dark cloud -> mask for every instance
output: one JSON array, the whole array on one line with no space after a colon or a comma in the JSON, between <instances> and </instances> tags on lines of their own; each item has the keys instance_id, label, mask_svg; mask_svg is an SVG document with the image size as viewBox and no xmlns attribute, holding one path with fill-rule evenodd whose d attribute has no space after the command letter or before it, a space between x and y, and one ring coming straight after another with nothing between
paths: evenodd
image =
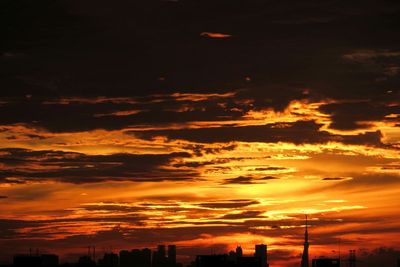
<instances>
[{"instance_id":1,"label":"dark cloud","mask_svg":"<svg viewBox=\"0 0 400 267\"><path fill-rule=\"evenodd\" d=\"M325 177L327 178L323 178L322 180L327 181L340 181L348 179L349 178L341 177Z\"/></svg>"},{"instance_id":2,"label":"dark cloud","mask_svg":"<svg viewBox=\"0 0 400 267\"><path fill-rule=\"evenodd\" d=\"M89 211L104 212L102 211L108 212L106 211L117 212L135 212L147 210L149 209L145 207L126 205L118 205L117 203L113 204L114 203L107 203L109 204L97 205L81 205L80 208Z\"/></svg>"},{"instance_id":3,"label":"dark cloud","mask_svg":"<svg viewBox=\"0 0 400 267\"><path fill-rule=\"evenodd\" d=\"M222 215L222 219L227 219L231 220L232 219L250 219L258 217L263 213L259 211L245 211L240 213L235 213L227 214L223 216Z\"/></svg>"},{"instance_id":4,"label":"dark cloud","mask_svg":"<svg viewBox=\"0 0 400 267\"><path fill-rule=\"evenodd\" d=\"M2 182L13 183L22 183L28 181L39 181L53 180L74 183L82 183L108 181L112 180L117 181L143 181L190 180L196 177L197 173L193 171L184 171L177 169L170 169L166 168L173 160L190 157L189 153L153 154L123 154L101 155L88 155L77 153L45 150L47 151L34 151L22 149L2 149L3 154L0 159L7 167L0 171L0 175ZM40 168L31 168L30 164L35 165Z\"/></svg>"},{"instance_id":5,"label":"dark cloud","mask_svg":"<svg viewBox=\"0 0 400 267\"><path fill-rule=\"evenodd\" d=\"M190 150L197 156L201 156L204 154L217 154L224 151L230 151L234 150L237 146L236 144L231 144L225 145L227 146L222 145L216 148L214 147L206 147L205 145L199 144L192 144L185 146L182 148Z\"/></svg>"},{"instance_id":6,"label":"dark cloud","mask_svg":"<svg viewBox=\"0 0 400 267\"><path fill-rule=\"evenodd\" d=\"M284 167L280 167L270 166L272 167L267 167L257 168L253 169L256 171L275 171L284 170L288 169Z\"/></svg>"},{"instance_id":7,"label":"dark cloud","mask_svg":"<svg viewBox=\"0 0 400 267\"><path fill-rule=\"evenodd\" d=\"M227 184L250 184L254 183L254 178L250 177L242 176L241 176L234 178L226 179L224 183Z\"/></svg>"},{"instance_id":8,"label":"dark cloud","mask_svg":"<svg viewBox=\"0 0 400 267\"><path fill-rule=\"evenodd\" d=\"M260 202L253 200L237 199L239 200L214 201L216 202L206 202L198 204L198 206L207 208L216 209L222 209L239 208L254 205L260 204L258 203Z\"/></svg>"},{"instance_id":9,"label":"dark cloud","mask_svg":"<svg viewBox=\"0 0 400 267\"><path fill-rule=\"evenodd\" d=\"M237 119L244 115L249 109L244 103L235 103L231 97L206 95L201 101L189 95L180 97L169 95L152 95L145 97L97 98L53 98L39 97L11 99L0 105L0 112L5 115L0 118L0 124L6 125L22 123L32 127L44 128L52 132L73 132L100 129L112 130L141 125L159 125L171 123L181 123L197 121L222 121L228 119ZM60 121L60 117L65 118Z\"/></svg>"},{"instance_id":10,"label":"dark cloud","mask_svg":"<svg viewBox=\"0 0 400 267\"><path fill-rule=\"evenodd\" d=\"M257 126L227 126L211 128L186 129L174 130L168 130L130 131L137 137L147 139L151 139L157 136L165 136L171 139L182 139L191 141L204 143L240 141L247 142L288 142L297 144L308 143L325 143L333 141L349 144L363 144L381 146L381 134L379 131L353 135L340 135L332 134L326 131L320 131L321 125L313 121L299 121L292 123L276 123Z\"/></svg>"},{"instance_id":11,"label":"dark cloud","mask_svg":"<svg viewBox=\"0 0 400 267\"><path fill-rule=\"evenodd\" d=\"M371 122L385 120L385 116L392 114L400 114L400 105L390 105L387 103L374 102L370 102L362 101L364 102L348 103L337 103L324 105L319 108L322 112L330 115L332 119L332 123L330 125L331 128L343 130L351 130L358 129L367 128L371 127Z\"/></svg>"},{"instance_id":12,"label":"dark cloud","mask_svg":"<svg viewBox=\"0 0 400 267\"><path fill-rule=\"evenodd\" d=\"M240 176L238 177L226 179L224 180L223 184L253 184L265 182L269 180L279 179L279 178L271 176L262 177L260 178L248 176Z\"/></svg>"}]
</instances>

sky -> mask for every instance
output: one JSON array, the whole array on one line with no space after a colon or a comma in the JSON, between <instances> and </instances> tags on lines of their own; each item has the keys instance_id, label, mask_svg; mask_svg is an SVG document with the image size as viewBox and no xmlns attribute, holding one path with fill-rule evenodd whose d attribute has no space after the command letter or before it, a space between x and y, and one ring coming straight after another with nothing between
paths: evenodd
<instances>
[{"instance_id":1,"label":"sky","mask_svg":"<svg viewBox=\"0 0 400 267\"><path fill-rule=\"evenodd\" d=\"M62 261L74 261L92 245L100 252L145 247L153 248L158 244L177 244L179 261L188 262L197 254L224 253L241 245L248 256L253 253L255 244L266 243L271 266L281 267L298 266L301 259L305 225L305 213L309 215L310 257L347 257L348 249L356 249L363 266L377 266L375 261L387 260L389 265L400 253L400 42L400 2L387 0L340 1L336 0L275 1L271 0L122 0L113 2L102 0L5 0L0 3L0 191L0 261L7 264L15 253L26 253L31 248L59 254Z\"/></svg>"}]
</instances>

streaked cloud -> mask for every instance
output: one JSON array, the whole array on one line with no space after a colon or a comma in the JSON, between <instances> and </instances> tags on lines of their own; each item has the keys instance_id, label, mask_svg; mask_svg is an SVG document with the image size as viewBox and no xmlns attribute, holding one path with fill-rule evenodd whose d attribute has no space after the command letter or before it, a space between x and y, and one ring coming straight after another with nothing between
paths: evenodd
<instances>
[{"instance_id":1,"label":"streaked cloud","mask_svg":"<svg viewBox=\"0 0 400 267\"><path fill-rule=\"evenodd\" d=\"M224 38L228 38L232 37L232 35L223 33L211 32L202 32L200 35L204 37L213 38L220 38L218 39Z\"/></svg>"}]
</instances>

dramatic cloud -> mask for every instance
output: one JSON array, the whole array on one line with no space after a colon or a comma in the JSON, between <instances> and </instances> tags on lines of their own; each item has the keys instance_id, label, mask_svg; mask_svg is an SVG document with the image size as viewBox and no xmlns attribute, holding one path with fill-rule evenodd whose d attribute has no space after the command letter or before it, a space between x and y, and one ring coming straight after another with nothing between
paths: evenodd
<instances>
[{"instance_id":1,"label":"dramatic cloud","mask_svg":"<svg viewBox=\"0 0 400 267\"><path fill-rule=\"evenodd\" d=\"M393 103L389 105L389 103L384 103L368 102L364 102L348 103L344 103L330 104L320 107L321 111L330 115L332 119L332 124L331 122L330 127L337 129L346 130L351 130L361 128L370 128L374 122L386 120L389 121L395 119L400 113L400 103Z\"/></svg>"},{"instance_id":2,"label":"dramatic cloud","mask_svg":"<svg viewBox=\"0 0 400 267\"><path fill-rule=\"evenodd\" d=\"M265 182L269 180L280 179L275 177L269 176L259 178L251 177L240 176L235 178L226 179L224 183L227 184L247 184L260 183Z\"/></svg>"},{"instance_id":3,"label":"dramatic cloud","mask_svg":"<svg viewBox=\"0 0 400 267\"><path fill-rule=\"evenodd\" d=\"M168 164L179 158L191 157L187 153L153 154L133 155L135 154L119 154L90 156L77 153L70 153L58 151L33 151L21 149L3 149L1 159L4 165L3 169L0 172L0 178L3 183L9 183L40 182L48 180L53 180L65 182L76 183L99 182L113 180L121 181L125 180L138 181L190 180L196 178L196 172L167 168Z\"/></svg>"},{"instance_id":4,"label":"dramatic cloud","mask_svg":"<svg viewBox=\"0 0 400 267\"><path fill-rule=\"evenodd\" d=\"M381 132L367 132L363 134L351 135L335 135L325 131L320 131L321 125L313 121L300 121L292 123L276 123L257 126L239 126L235 127L231 126L207 128L171 130L137 131L131 133L140 138L150 139L159 136L165 136L171 139L181 139L203 143L242 141L245 142L265 142L269 143L278 142L286 142L298 144L307 143L316 144L314 143L342 142L348 144L363 144L379 146L383 144L380 142Z\"/></svg>"}]
</instances>

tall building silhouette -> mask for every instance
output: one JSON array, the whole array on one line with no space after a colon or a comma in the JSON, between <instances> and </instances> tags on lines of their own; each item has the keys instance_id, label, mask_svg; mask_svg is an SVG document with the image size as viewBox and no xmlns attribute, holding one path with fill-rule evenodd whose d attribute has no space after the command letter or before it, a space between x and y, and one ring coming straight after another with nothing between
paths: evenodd
<instances>
[{"instance_id":1,"label":"tall building silhouette","mask_svg":"<svg viewBox=\"0 0 400 267\"><path fill-rule=\"evenodd\" d=\"M161 258L166 258L166 249L165 245L158 245L157 249L157 253L156 251L158 257Z\"/></svg>"},{"instance_id":2,"label":"tall building silhouette","mask_svg":"<svg viewBox=\"0 0 400 267\"><path fill-rule=\"evenodd\" d=\"M242 246L237 246L236 251L236 256L239 257L243 257L243 251L241 247Z\"/></svg>"},{"instance_id":3,"label":"tall building silhouette","mask_svg":"<svg viewBox=\"0 0 400 267\"><path fill-rule=\"evenodd\" d=\"M158 245L157 250L153 252L153 256L152 265L154 267L163 267L166 263L167 262L166 251L165 245Z\"/></svg>"},{"instance_id":4,"label":"tall building silhouette","mask_svg":"<svg viewBox=\"0 0 400 267\"><path fill-rule=\"evenodd\" d=\"M166 250L166 246L164 245L158 245L157 250L153 252L153 254L152 267L175 267L177 266L176 255L176 245L168 245L168 251Z\"/></svg>"},{"instance_id":5,"label":"tall building silhouette","mask_svg":"<svg viewBox=\"0 0 400 267\"><path fill-rule=\"evenodd\" d=\"M304 245L302 257L301 263L301 267L309 267L309 255L308 248L309 250L308 233L308 218L306 214L306 224L304 240Z\"/></svg>"},{"instance_id":6,"label":"tall building silhouette","mask_svg":"<svg viewBox=\"0 0 400 267\"><path fill-rule=\"evenodd\" d=\"M172 266L176 265L176 245L168 245L168 261Z\"/></svg>"},{"instance_id":7,"label":"tall building silhouette","mask_svg":"<svg viewBox=\"0 0 400 267\"><path fill-rule=\"evenodd\" d=\"M267 267L270 265L267 262L267 245L263 244L259 244L255 246L255 252L254 256L257 258L259 258L260 266L261 267Z\"/></svg>"},{"instance_id":8,"label":"tall building silhouette","mask_svg":"<svg viewBox=\"0 0 400 267\"><path fill-rule=\"evenodd\" d=\"M351 267L356 267L356 253L355 255L356 251L354 250L350 250L349 253L348 266Z\"/></svg>"}]
</instances>

